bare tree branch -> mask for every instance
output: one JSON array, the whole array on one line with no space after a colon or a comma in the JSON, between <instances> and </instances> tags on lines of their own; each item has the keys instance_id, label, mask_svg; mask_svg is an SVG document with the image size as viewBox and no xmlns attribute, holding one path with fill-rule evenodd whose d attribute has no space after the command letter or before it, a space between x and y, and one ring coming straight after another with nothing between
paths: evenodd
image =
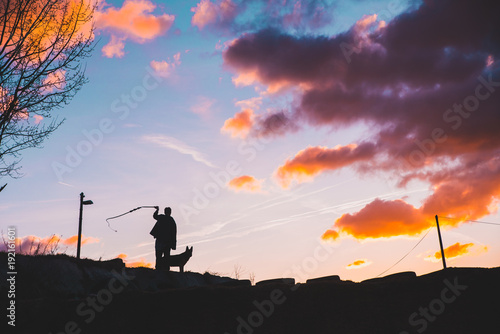
<instances>
[{"instance_id":1,"label":"bare tree branch","mask_svg":"<svg viewBox=\"0 0 500 334\"><path fill-rule=\"evenodd\" d=\"M93 17L95 10L95 0L0 0L0 177L20 177L20 152L26 149L41 146L44 140L62 124L63 120L49 120L53 115L52 111L69 103L74 96L87 81L82 60L90 56L93 49L94 34Z\"/></svg>"}]
</instances>

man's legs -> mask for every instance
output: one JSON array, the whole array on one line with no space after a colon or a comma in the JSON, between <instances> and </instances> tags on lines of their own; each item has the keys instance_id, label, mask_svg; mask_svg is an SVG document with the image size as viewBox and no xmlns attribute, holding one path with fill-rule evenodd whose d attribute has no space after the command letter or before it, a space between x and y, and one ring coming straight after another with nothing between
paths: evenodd
<instances>
[{"instance_id":1,"label":"man's legs","mask_svg":"<svg viewBox=\"0 0 500 334\"><path fill-rule=\"evenodd\" d=\"M163 254L163 250L155 250L156 262L155 269L163 269L164 265L164 264L162 260Z\"/></svg>"},{"instance_id":2,"label":"man's legs","mask_svg":"<svg viewBox=\"0 0 500 334\"><path fill-rule=\"evenodd\" d=\"M166 263L165 265L166 267L164 268L168 271L170 271L170 266L169 262L170 258L170 251L171 251L170 247L166 247L164 250L164 255L166 260L165 263Z\"/></svg>"}]
</instances>

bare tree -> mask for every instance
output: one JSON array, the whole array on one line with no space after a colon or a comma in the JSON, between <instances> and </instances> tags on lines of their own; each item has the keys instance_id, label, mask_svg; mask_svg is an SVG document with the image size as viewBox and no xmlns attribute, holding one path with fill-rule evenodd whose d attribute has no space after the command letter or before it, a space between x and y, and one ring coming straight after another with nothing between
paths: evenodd
<instances>
[{"instance_id":1,"label":"bare tree","mask_svg":"<svg viewBox=\"0 0 500 334\"><path fill-rule=\"evenodd\" d=\"M242 266L238 264L235 264L234 267L234 276L236 279L240 279L241 278L243 273L244 273L244 270Z\"/></svg>"},{"instance_id":2,"label":"bare tree","mask_svg":"<svg viewBox=\"0 0 500 334\"><path fill-rule=\"evenodd\" d=\"M64 107L87 81L82 60L90 55L93 48L94 33L93 18L95 7L92 0L0 0L0 177L20 177L20 152L28 148L40 147L44 140L64 122L56 117L49 121L54 109ZM6 186L0 187L0 191Z\"/></svg>"}]
</instances>

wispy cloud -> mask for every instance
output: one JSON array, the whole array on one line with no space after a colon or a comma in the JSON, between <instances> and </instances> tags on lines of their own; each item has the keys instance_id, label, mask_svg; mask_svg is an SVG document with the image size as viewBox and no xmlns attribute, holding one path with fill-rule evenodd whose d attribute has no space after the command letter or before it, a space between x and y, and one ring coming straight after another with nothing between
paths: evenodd
<instances>
[{"instance_id":1,"label":"wispy cloud","mask_svg":"<svg viewBox=\"0 0 500 334\"><path fill-rule=\"evenodd\" d=\"M210 115L211 111L211 109L216 102L216 100L215 99L203 96L199 96L191 107L190 110L194 113L200 116L206 116Z\"/></svg>"},{"instance_id":2,"label":"wispy cloud","mask_svg":"<svg viewBox=\"0 0 500 334\"><path fill-rule=\"evenodd\" d=\"M195 161L202 163L211 168L217 168L214 164L207 160L205 154L202 153L195 148L173 137L162 135L146 135L141 138L141 140L150 143L176 151L182 154L190 155Z\"/></svg>"},{"instance_id":3,"label":"wispy cloud","mask_svg":"<svg viewBox=\"0 0 500 334\"><path fill-rule=\"evenodd\" d=\"M69 187L75 187L73 185L66 183L62 182L58 182L59 184Z\"/></svg>"},{"instance_id":4,"label":"wispy cloud","mask_svg":"<svg viewBox=\"0 0 500 334\"><path fill-rule=\"evenodd\" d=\"M362 206L371 201L374 197L370 197L355 201L348 202L331 206L316 210L309 211L259 222L234 228L228 228L221 232L222 227L228 226L235 222L244 220L253 215L256 210L263 210L295 200L302 199L322 191L335 187L336 186L330 186L317 191L307 193L291 199L265 206L259 205L249 207L249 211L240 213L238 216L226 221L219 222L212 226L209 226L204 229L204 233L200 233L190 234L189 237L201 237L200 239L190 241L189 244L193 245L220 240L232 238L240 238L253 233L275 228L281 226L326 214L330 214L339 210L345 210L356 207ZM390 198L404 194L422 191L426 189L418 189L404 192L402 191L392 192L376 196L379 198ZM177 239L181 239L186 236L182 236ZM327 239L323 235L323 240ZM261 204L267 204L266 201Z\"/></svg>"}]
</instances>

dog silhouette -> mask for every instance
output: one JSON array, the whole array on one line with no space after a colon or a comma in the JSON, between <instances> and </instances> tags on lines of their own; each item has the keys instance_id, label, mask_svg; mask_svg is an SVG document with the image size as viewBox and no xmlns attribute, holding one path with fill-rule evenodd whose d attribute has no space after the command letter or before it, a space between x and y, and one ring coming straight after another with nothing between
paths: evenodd
<instances>
[{"instance_id":1,"label":"dog silhouette","mask_svg":"<svg viewBox=\"0 0 500 334\"><path fill-rule=\"evenodd\" d=\"M179 267L180 272L184 272L184 267L188 260L192 257L193 247L189 248L187 245L186 248L185 252L178 254L174 255L170 255L170 257L167 257L163 258L164 267Z\"/></svg>"}]
</instances>

